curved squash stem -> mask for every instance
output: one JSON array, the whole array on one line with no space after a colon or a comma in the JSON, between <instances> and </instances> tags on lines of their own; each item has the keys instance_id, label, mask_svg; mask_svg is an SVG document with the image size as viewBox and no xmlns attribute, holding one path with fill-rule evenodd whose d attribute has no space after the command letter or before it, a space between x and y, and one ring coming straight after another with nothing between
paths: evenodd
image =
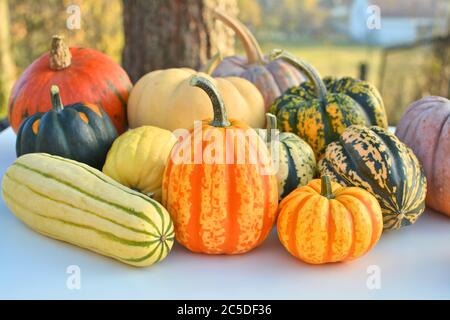
<instances>
[{"instance_id":1,"label":"curved squash stem","mask_svg":"<svg viewBox=\"0 0 450 320\"><path fill-rule=\"evenodd\" d=\"M63 110L63 106L59 91L59 87L55 85L52 85L51 88L51 97L52 109L59 112L59 111Z\"/></svg>"},{"instance_id":2,"label":"curved squash stem","mask_svg":"<svg viewBox=\"0 0 450 320\"><path fill-rule=\"evenodd\" d=\"M320 101L325 102L326 100L327 90L325 85L321 78L320 74L318 72L313 66L306 62L297 58L293 55L289 53L279 49L275 49L270 52L269 59L272 61L278 59L282 59L304 73L308 78L309 80L314 86L316 94Z\"/></svg>"},{"instance_id":3,"label":"curved squash stem","mask_svg":"<svg viewBox=\"0 0 450 320\"><path fill-rule=\"evenodd\" d=\"M209 75L211 75L213 72L222 61L223 59L223 57L220 51L218 52L206 62L206 64L202 66L202 68L198 71L205 73Z\"/></svg>"},{"instance_id":4,"label":"curved squash stem","mask_svg":"<svg viewBox=\"0 0 450 320\"><path fill-rule=\"evenodd\" d=\"M321 177L321 195L329 199L334 199L335 197L333 193L332 192L331 180L330 180L329 176L325 175Z\"/></svg>"},{"instance_id":5,"label":"curved squash stem","mask_svg":"<svg viewBox=\"0 0 450 320\"><path fill-rule=\"evenodd\" d=\"M219 94L218 90L212 82L206 78L201 76L194 75L190 81L190 85L198 87L205 91L209 97L212 103L214 116L213 121L209 124L215 127L225 127L230 126L230 122L228 120L223 100Z\"/></svg>"},{"instance_id":6,"label":"curved squash stem","mask_svg":"<svg viewBox=\"0 0 450 320\"><path fill-rule=\"evenodd\" d=\"M258 43L246 26L236 19L219 10L214 10L213 13L218 20L222 22L234 31L236 35L240 40L243 46L246 53L248 63L251 64L264 63L264 56Z\"/></svg>"},{"instance_id":7,"label":"curved squash stem","mask_svg":"<svg viewBox=\"0 0 450 320\"><path fill-rule=\"evenodd\" d=\"M71 60L72 56L68 47L64 42L64 37L56 35L52 37L51 49L49 56L49 63L50 69L55 70L61 70L66 68L71 65Z\"/></svg>"},{"instance_id":8,"label":"curved squash stem","mask_svg":"<svg viewBox=\"0 0 450 320\"><path fill-rule=\"evenodd\" d=\"M272 142L272 129L277 129L277 120L276 116L270 113L266 113L266 124L267 140L267 144L269 144L269 146Z\"/></svg>"},{"instance_id":9,"label":"curved squash stem","mask_svg":"<svg viewBox=\"0 0 450 320\"><path fill-rule=\"evenodd\" d=\"M247 33L247 35L251 41L253 45L253 47L256 52L257 56L258 57L256 62L261 64L265 63L264 53L263 53L258 41L256 39L252 32L243 24L240 24L244 27L243 28Z\"/></svg>"}]
</instances>

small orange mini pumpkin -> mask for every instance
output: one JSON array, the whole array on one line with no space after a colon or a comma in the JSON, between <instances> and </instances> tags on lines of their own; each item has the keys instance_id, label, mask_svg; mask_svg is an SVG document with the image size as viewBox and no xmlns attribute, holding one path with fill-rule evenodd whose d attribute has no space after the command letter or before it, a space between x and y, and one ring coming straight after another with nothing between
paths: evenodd
<instances>
[{"instance_id":1,"label":"small orange mini pumpkin","mask_svg":"<svg viewBox=\"0 0 450 320\"><path fill-rule=\"evenodd\" d=\"M241 122L227 119L223 101L214 85L206 77L194 76L191 80L191 84L204 90L210 98L214 111L214 120L203 120L200 125L183 135L173 148L166 167L163 182L163 203L173 218L178 242L193 252L212 254L237 254L247 252L262 243L269 233L275 221L278 202L277 182L270 155L264 142L253 129ZM258 160L251 162L249 151L258 151ZM245 156L239 159L239 150L245 150Z\"/></svg>"},{"instance_id":2,"label":"small orange mini pumpkin","mask_svg":"<svg viewBox=\"0 0 450 320\"><path fill-rule=\"evenodd\" d=\"M345 188L338 184L330 181L329 176L324 176L320 179L313 180L306 186L298 188L291 193L280 203L277 227L280 240L284 246L293 256L307 263L316 264L344 261L355 259L365 254L376 244L380 237L383 229L383 220L380 206L374 196L362 189L354 187Z\"/></svg>"}]
</instances>

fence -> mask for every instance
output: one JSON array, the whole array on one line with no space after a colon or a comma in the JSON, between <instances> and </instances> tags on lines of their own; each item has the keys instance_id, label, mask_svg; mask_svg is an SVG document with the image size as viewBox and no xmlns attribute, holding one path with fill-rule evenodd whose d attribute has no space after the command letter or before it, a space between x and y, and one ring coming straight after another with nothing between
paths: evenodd
<instances>
[{"instance_id":1,"label":"fence","mask_svg":"<svg viewBox=\"0 0 450 320\"><path fill-rule=\"evenodd\" d=\"M404 111L410 103L427 95L437 95L449 98L450 94L450 35L421 40L411 45L396 46L383 49L379 71L378 87L383 97L386 107L391 125L396 125Z\"/></svg>"}]
</instances>

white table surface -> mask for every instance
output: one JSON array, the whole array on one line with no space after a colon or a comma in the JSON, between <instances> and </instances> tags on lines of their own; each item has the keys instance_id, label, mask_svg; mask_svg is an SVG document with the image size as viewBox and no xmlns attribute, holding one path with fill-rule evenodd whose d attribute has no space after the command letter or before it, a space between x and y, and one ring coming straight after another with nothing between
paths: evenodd
<instances>
[{"instance_id":1,"label":"white table surface","mask_svg":"<svg viewBox=\"0 0 450 320\"><path fill-rule=\"evenodd\" d=\"M167 258L154 266L138 269L74 246L48 238L36 233L20 222L0 199L0 299L349 299L450 299L450 217L427 210L416 224L394 232L386 232L374 249L365 256L353 262L314 266L303 263L290 256L278 240L275 232L258 248L244 255L232 256L211 256L192 253L177 244ZM15 135L10 128L0 134L0 176L15 159ZM80 290L68 289L66 282L69 276L66 269L71 265L79 266L81 273ZM367 282L374 264L380 272L380 289L368 289Z\"/></svg>"}]
</instances>

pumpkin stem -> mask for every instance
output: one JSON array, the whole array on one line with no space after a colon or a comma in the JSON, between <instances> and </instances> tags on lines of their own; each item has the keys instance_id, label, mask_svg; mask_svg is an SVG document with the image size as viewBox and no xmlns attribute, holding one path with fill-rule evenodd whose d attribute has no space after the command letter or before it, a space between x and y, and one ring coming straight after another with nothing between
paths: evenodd
<instances>
[{"instance_id":1,"label":"pumpkin stem","mask_svg":"<svg viewBox=\"0 0 450 320\"><path fill-rule=\"evenodd\" d=\"M59 87L56 85L52 85L51 88L51 97L52 109L59 112L59 111L63 110L63 106L59 91Z\"/></svg>"},{"instance_id":2,"label":"pumpkin stem","mask_svg":"<svg viewBox=\"0 0 450 320\"><path fill-rule=\"evenodd\" d=\"M326 101L327 90L325 85L321 78L320 74L318 72L313 66L306 62L298 58L291 54L280 49L275 49L270 52L269 59L272 61L278 59L282 59L293 66L301 71L307 76L309 80L313 85L315 89L315 92L320 101Z\"/></svg>"},{"instance_id":3,"label":"pumpkin stem","mask_svg":"<svg viewBox=\"0 0 450 320\"><path fill-rule=\"evenodd\" d=\"M190 85L198 87L205 91L212 103L214 116L213 120L210 124L215 127L225 127L230 126L230 122L228 120L223 100L220 95L217 88L211 81L204 77L195 75L190 79Z\"/></svg>"},{"instance_id":4,"label":"pumpkin stem","mask_svg":"<svg viewBox=\"0 0 450 320\"><path fill-rule=\"evenodd\" d=\"M209 75L211 75L213 72L222 61L223 59L223 57L220 51L214 55L214 56L209 59L206 63L199 71L205 73Z\"/></svg>"},{"instance_id":5,"label":"pumpkin stem","mask_svg":"<svg viewBox=\"0 0 450 320\"><path fill-rule=\"evenodd\" d=\"M329 199L334 199L335 197L333 193L332 194L332 189L330 177L326 175L325 175L321 177L321 195Z\"/></svg>"},{"instance_id":6,"label":"pumpkin stem","mask_svg":"<svg viewBox=\"0 0 450 320\"><path fill-rule=\"evenodd\" d=\"M264 56L260 47L258 43L252 34L245 25L238 20L234 18L219 10L214 10L213 12L215 16L218 20L222 22L235 32L236 35L239 39L243 46L246 53L248 64L258 64L256 63L264 64Z\"/></svg>"},{"instance_id":7,"label":"pumpkin stem","mask_svg":"<svg viewBox=\"0 0 450 320\"><path fill-rule=\"evenodd\" d=\"M55 70L61 70L66 68L71 65L71 60L72 56L69 49L65 43L62 36L56 35L52 37L51 49L50 53L49 58L50 69Z\"/></svg>"},{"instance_id":8,"label":"pumpkin stem","mask_svg":"<svg viewBox=\"0 0 450 320\"><path fill-rule=\"evenodd\" d=\"M270 144L271 144L272 140L272 129L277 129L277 120L276 116L270 113L266 113L266 125L267 139L267 143Z\"/></svg>"}]
</instances>

